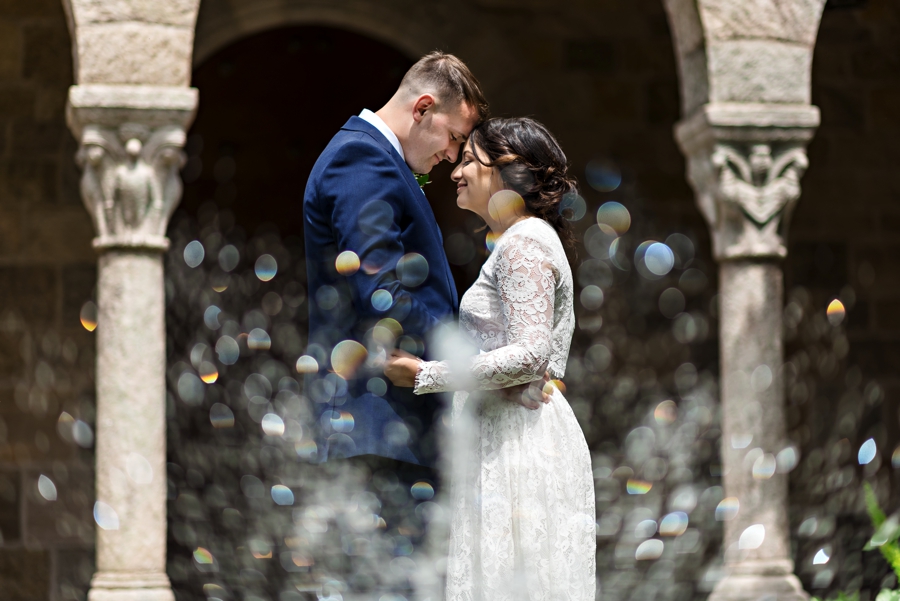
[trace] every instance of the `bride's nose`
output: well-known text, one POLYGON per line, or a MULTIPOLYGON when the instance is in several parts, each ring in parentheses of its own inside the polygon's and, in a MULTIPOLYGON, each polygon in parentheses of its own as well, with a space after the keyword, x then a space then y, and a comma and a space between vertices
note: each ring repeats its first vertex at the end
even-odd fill
POLYGON ((462 178, 462 164, 460 164, 452 171, 451 178, 453 181, 458 183, 462 178))

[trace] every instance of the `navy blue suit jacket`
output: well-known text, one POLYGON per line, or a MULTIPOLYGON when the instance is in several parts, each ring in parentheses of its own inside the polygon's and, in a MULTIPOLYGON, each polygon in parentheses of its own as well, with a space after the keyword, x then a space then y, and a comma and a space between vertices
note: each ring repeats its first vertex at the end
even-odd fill
POLYGON ((323 461, 331 457, 371 454, 422 465, 434 466, 436 454, 433 426, 440 401, 436 395, 414 396, 411 388, 394 388, 377 367, 363 365, 345 380, 333 372, 332 358, 343 375, 347 375, 346 364, 361 360, 360 348, 352 343, 338 344, 349 339, 372 349, 372 329, 379 320, 391 317, 401 324, 407 347, 415 344, 428 357, 424 342, 429 331, 458 312, 457 293, 443 247, 442 235, 429 204, 407 164, 379 130, 359 117, 351 117, 323 151, 313 168, 306 187, 303 204, 310 317, 309 353, 318 357, 320 372, 306 377, 306 390, 317 416, 318 460, 323 461), (334 265, 338 254, 353 250, 362 265, 354 274, 342 275, 334 265))

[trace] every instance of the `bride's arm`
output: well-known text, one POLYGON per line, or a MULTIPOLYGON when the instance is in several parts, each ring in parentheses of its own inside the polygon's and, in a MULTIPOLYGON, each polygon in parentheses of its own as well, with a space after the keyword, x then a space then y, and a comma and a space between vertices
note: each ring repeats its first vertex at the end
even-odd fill
POLYGON ((555 292, 557 273, 549 262, 549 251, 541 242, 529 237, 516 236, 504 242, 497 250, 500 254, 495 270, 496 284, 500 298, 503 315, 507 324, 507 346, 473 357, 467 368, 454 370, 448 362, 421 362, 415 380, 414 394, 422 394, 452 390, 497 389, 528 383, 542 378, 550 360, 555 292))

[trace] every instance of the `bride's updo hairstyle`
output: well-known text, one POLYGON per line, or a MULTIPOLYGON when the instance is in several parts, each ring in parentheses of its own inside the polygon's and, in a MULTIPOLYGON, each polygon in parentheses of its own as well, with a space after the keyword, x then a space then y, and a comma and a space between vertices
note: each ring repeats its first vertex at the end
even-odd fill
POLYGON ((574 245, 575 240, 571 225, 561 209, 563 198, 566 194, 577 193, 576 180, 569 175, 567 159, 556 140, 544 125, 530 118, 494 118, 483 122, 471 132, 469 140, 481 150, 486 157, 487 161, 477 160, 487 167, 497 167, 505 187, 518 193, 524 201, 526 209, 535 216, 543 219, 553 226, 563 243, 570 247, 574 245))

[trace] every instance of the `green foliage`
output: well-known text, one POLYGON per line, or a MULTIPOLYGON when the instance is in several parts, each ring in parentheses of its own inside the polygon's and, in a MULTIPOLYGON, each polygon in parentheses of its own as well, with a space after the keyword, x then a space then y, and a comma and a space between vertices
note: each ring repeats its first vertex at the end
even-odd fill
MULTIPOLYGON (((900 580, 900 545, 897 540, 900 536, 900 519, 895 515, 887 517, 879 505, 872 487, 866 482, 864 486, 866 507, 873 525, 877 530, 863 550, 871 550, 877 547, 900 580)), ((878 601, 900 601, 900 591, 893 593, 884 589, 875 600, 878 601), (898 596, 889 596, 885 594, 895 594, 898 596)))

